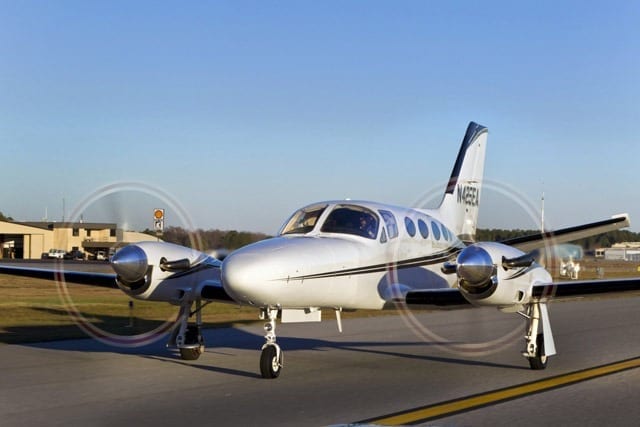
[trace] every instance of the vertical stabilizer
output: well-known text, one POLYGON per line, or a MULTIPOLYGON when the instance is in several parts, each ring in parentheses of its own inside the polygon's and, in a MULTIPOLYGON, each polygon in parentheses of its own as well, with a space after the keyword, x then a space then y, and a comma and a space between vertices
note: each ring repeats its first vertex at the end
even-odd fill
POLYGON ((471 121, 467 129, 442 201, 438 209, 439 216, 456 234, 462 241, 474 241, 475 238, 484 165, 488 131, 487 128, 471 121))

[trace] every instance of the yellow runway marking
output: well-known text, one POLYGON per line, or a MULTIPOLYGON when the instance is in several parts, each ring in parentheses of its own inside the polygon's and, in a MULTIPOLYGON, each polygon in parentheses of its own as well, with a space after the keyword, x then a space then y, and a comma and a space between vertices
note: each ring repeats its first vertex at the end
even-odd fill
POLYGON ((365 421, 369 423, 385 425, 399 425, 423 422, 490 405, 565 386, 619 372, 640 367, 640 357, 553 377, 542 380, 466 397, 410 410, 365 421))

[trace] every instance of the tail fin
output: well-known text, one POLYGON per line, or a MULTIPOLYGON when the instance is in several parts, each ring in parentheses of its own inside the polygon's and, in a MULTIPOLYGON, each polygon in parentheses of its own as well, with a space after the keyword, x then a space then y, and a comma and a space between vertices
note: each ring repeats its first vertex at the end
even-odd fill
POLYGON ((462 241, 474 241, 475 239, 481 188, 483 176, 487 138, 488 132, 487 128, 471 121, 467 129, 442 201, 438 209, 439 216, 456 234, 462 241))

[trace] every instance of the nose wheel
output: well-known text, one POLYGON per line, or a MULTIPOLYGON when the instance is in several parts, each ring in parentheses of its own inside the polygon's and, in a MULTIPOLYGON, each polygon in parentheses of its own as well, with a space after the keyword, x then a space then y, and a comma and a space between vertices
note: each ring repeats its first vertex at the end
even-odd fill
POLYGON ((281 350, 277 344, 265 345, 262 350, 260 361, 260 369, 262 377, 266 379, 271 379, 276 378, 279 376, 282 366, 283 359, 281 350))
POLYGON ((278 309, 262 309, 260 315, 261 319, 269 319, 264 325, 266 343, 262 346, 262 351, 260 359, 260 369, 262 377, 266 379, 270 379, 277 378, 279 375, 283 366, 283 354, 280 348, 276 342, 276 333, 275 335, 276 320, 278 313, 278 309))

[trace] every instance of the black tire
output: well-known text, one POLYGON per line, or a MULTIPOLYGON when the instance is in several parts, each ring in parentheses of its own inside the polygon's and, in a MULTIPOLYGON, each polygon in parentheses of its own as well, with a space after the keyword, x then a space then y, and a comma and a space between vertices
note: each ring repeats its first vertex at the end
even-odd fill
POLYGON ((185 334, 185 343, 188 347, 179 348, 181 357, 181 359, 186 360, 197 360, 204 351, 203 339, 199 332, 199 328, 195 325, 188 325, 185 334))
POLYGON ((535 357, 530 357, 528 358, 531 369, 536 370, 542 370, 546 368, 548 360, 548 356, 544 355, 544 338, 543 334, 538 334, 536 340, 536 344, 537 348, 535 357))
POLYGON ((188 348, 181 348, 179 349, 181 357, 181 359, 186 360, 196 360, 199 358, 203 351, 203 346, 196 346, 198 347, 188 348))
POLYGON ((279 376, 281 369, 281 360, 278 359, 278 352, 275 346, 271 345, 267 345, 262 351, 260 361, 260 369, 262 377, 266 379, 271 379, 276 378, 279 376))

